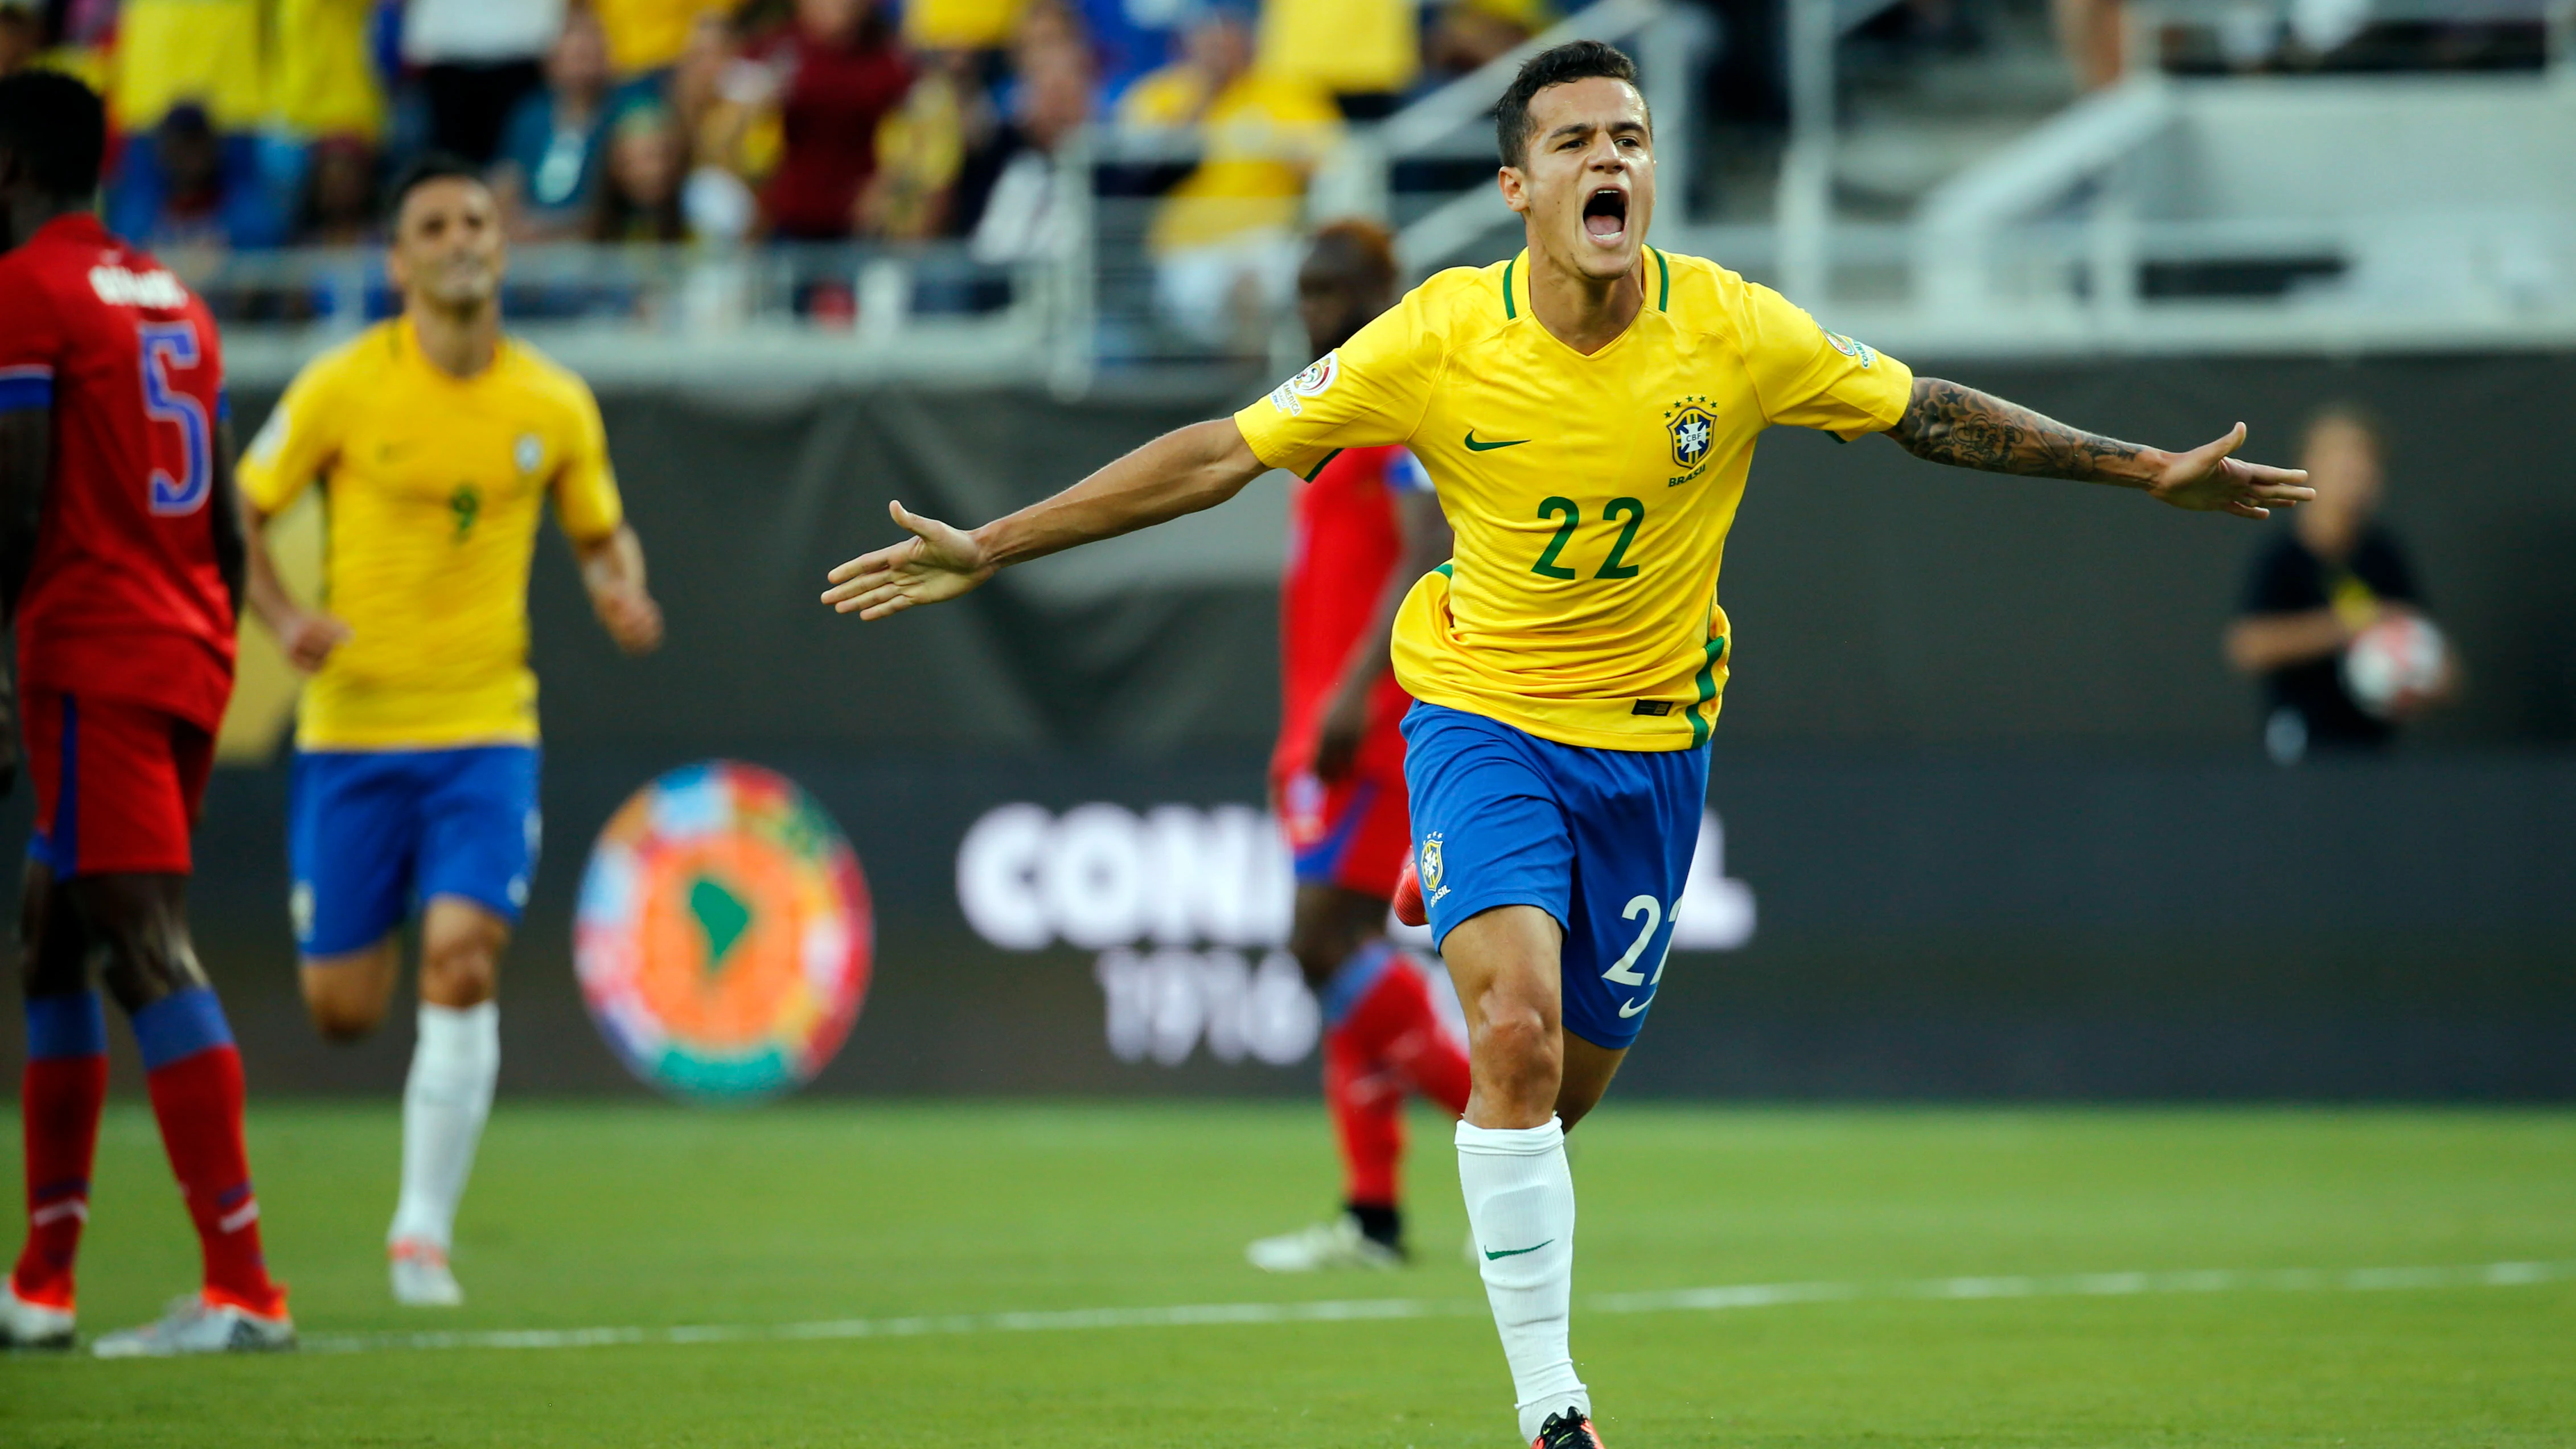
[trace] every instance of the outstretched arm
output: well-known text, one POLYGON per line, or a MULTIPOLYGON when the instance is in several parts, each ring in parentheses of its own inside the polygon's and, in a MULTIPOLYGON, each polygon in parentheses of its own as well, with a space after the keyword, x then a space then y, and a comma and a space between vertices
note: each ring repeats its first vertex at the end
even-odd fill
POLYGON ((1226 501, 1266 470, 1231 418, 1219 418, 1178 429, 1135 449, 1058 494, 967 532, 889 503, 889 514, 913 537, 838 565, 828 576, 833 585, 820 598, 839 612, 876 620, 919 604, 937 603, 971 591, 1003 567, 1161 523, 1226 501))
POLYGON ((2254 519, 2268 518, 2270 506, 2291 507, 2314 496, 2303 471, 2246 463, 2230 456, 2245 440, 2244 424, 2200 448, 2177 454, 2085 432, 1983 392, 1938 378, 1916 377, 1905 416, 1887 434, 1913 454, 1926 460, 1984 471, 2102 483, 2139 489, 2170 505, 2194 511, 2223 511, 2254 519))

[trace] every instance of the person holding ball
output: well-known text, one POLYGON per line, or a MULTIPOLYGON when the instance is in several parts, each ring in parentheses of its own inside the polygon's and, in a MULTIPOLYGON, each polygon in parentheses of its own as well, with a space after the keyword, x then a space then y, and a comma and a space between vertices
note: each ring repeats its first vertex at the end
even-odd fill
POLYGON ((2241 612, 2225 632, 2224 649, 2233 668, 2264 681, 2266 751, 2278 764, 2295 764, 2316 751, 2376 751, 2389 746, 2402 722, 2455 696, 2459 683, 2458 661, 2427 615, 2413 567, 2394 535, 2376 519, 2383 492, 2382 437, 2368 414, 2348 403, 2319 410, 2305 431, 2301 463, 2316 494, 2256 556, 2241 612))

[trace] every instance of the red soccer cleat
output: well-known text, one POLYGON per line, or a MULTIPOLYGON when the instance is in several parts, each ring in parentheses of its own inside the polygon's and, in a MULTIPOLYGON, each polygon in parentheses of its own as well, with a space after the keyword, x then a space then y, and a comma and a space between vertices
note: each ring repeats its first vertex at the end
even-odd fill
POLYGON ((1409 858, 1404 865, 1397 884, 1392 904, 1395 917, 1406 926, 1419 928, 1428 925, 1428 915, 1415 865, 1409 858))
POLYGON ((1547 1419, 1530 1449, 1605 1449, 1587 1416, 1574 1406, 1569 1406, 1566 1410, 1547 1419))

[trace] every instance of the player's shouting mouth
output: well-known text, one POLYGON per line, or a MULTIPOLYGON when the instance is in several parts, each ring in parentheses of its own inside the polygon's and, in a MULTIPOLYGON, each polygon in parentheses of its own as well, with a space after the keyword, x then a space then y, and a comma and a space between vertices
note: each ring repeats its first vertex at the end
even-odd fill
POLYGON ((2302 474, 2234 461, 2243 426, 2189 453, 2168 453, 2075 429, 1971 388, 1923 377, 1716 264, 1648 246, 1655 193, 1651 122, 1627 56, 1587 40, 1532 57, 1496 109, 1500 191, 1525 222, 1526 251, 1506 263, 1439 273, 1263 402, 1153 441, 1058 495, 970 532, 892 509, 912 537, 834 568, 824 602, 870 620, 967 592, 1004 566, 1216 505, 1274 466, 1309 475, 1342 448, 1404 444, 1428 471, 1455 534, 1455 557, 1415 583, 1393 628, 1393 669, 1416 703, 1405 719, 1405 771, 1419 882, 1469 1024, 1472 1092, 1457 1134, 1462 1189, 1517 1396, 1521 1434, 1551 1449, 1596 1449, 1588 1392, 1573 1370, 1567 1339, 1576 1214, 1562 1134, 1601 1098, 1656 997, 1706 793, 1708 740, 1722 701, 1734 632, 1716 598, 1721 558, 1761 431, 1785 423, 1854 438, 1881 431, 1918 457, 1974 469, 2115 484, 2181 508, 2258 518, 2311 496, 2302 474))

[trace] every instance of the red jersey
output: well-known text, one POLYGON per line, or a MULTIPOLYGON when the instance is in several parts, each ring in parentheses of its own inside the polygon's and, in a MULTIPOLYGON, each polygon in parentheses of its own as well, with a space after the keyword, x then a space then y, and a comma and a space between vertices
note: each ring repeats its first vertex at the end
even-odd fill
POLYGON ((775 41, 761 57, 781 74, 779 107, 784 149, 761 199, 778 234, 787 239, 829 239, 849 236, 856 225, 852 208, 876 168, 879 121, 903 103, 914 76, 892 39, 862 39, 838 46, 797 31, 775 41))
MULTIPOLYGON (((1287 779, 1309 768, 1321 719, 1383 597, 1403 551, 1395 494, 1433 491, 1429 477, 1410 453, 1399 445, 1345 449, 1328 460, 1312 479, 1299 485, 1293 495, 1282 601, 1283 723, 1273 761, 1273 775, 1287 779)), ((1397 727, 1411 700, 1389 671, 1382 677, 1370 707, 1371 726, 1356 763, 1360 773, 1401 778, 1403 747, 1397 727)))
POLYGON ((108 234, 95 217, 84 213, 58 217, 0 260, 0 409, 47 407, 52 415, 51 463, 34 557, 16 620, 20 676, 26 687, 123 699, 163 709, 210 731, 219 727, 232 684, 236 621, 217 561, 212 507, 215 430, 224 408, 217 328, 203 304, 157 261, 108 234))

